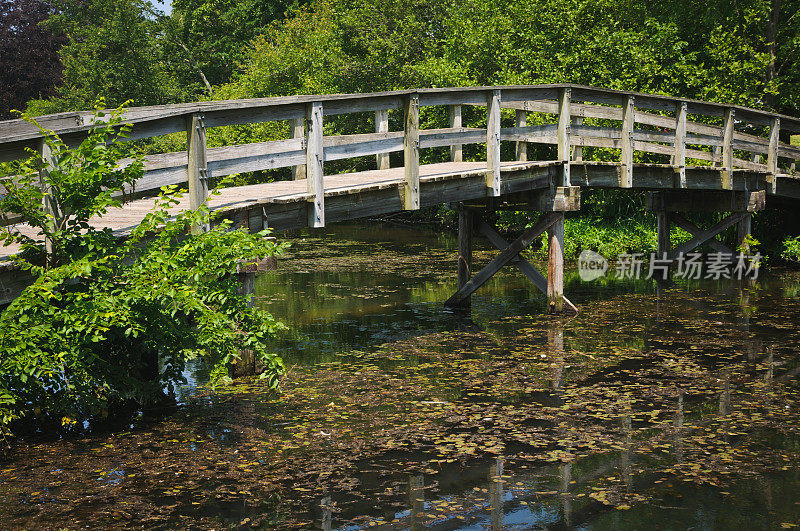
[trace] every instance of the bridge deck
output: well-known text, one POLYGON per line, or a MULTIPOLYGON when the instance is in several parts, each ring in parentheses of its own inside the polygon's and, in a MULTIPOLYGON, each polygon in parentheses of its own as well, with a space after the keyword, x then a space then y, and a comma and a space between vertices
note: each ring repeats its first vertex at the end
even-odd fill
MULTIPOLYGON (((307 226, 309 200, 313 197, 307 190, 307 183, 304 179, 225 188, 208 200, 210 207, 248 221, 255 213, 257 222, 249 221, 250 228, 259 229, 264 225, 280 230, 307 226)), ((404 181, 404 167, 325 176, 325 216, 330 223, 403 210, 402 189, 404 181)), ((485 182, 486 162, 448 162, 420 166, 421 203, 423 207, 448 202, 481 199, 488 195, 485 182)), ((561 169, 559 161, 517 162, 502 162, 502 194, 547 188, 561 169)), ((93 221, 95 228, 111 228, 117 235, 125 235, 137 226, 154 205, 155 198, 133 200, 93 221)), ((573 185, 596 187, 618 187, 620 165, 615 163, 571 162, 573 185)), ((636 164, 632 187, 640 189, 662 189, 674 187, 674 169, 668 165, 650 164, 636 164)), ((687 169, 687 179, 692 189, 718 190, 722 188, 718 170, 705 166, 687 169)), ((800 194, 800 180, 786 176, 778 181, 782 195, 795 196, 800 194)), ((746 181, 765 177, 757 172, 739 170, 733 181, 733 189, 743 189, 746 181)), ((17 246, 0 247, 0 266, 11 255, 19 251, 17 246)), ((185 194, 181 201, 171 209, 172 215, 189 208, 189 199, 185 194)), ((21 231, 36 238, 35 230, 20 224, 21 231)))
MULTIPOLYGON (((295 203, 303 204, 308 196, 306 179, 294 181, 282 181, 222 189, 220 194, 209 198, 209 205, 213 210, 240 211, 261 205, 295 203)), ((397 187, 404 180, 404 167, 399 167, 386 170, 376 170, 328 176, 324 179, 326 196, 356 193, 383 187, 397 187)), ((153 207, 155 202, 155 198, 144 198, 125 203, 122 208, 112 209, 104 216, 93 220, 92 225, 98 228, 110 228, 118 235, 125 235, 135 228, 153 207)), ((460 177, 485 172, 486 162, 449 162, 420 166, 420 178, 427 180, 446 177, 460 177)), ((0 261, 4 261, 11 255, 19 251, 18 245, 0 247, 0 261)), ((180 202, 170 210, 173 215, 189 208, 188 196, 184 195, 180 202)), ((20 225, 21 232, 35 238, 36 234, 34 229, 26 225, 20 225)), ((278 228, 293 228, 287 225, 278 228)), ((504 164, 511 167, 513 162, 504 164)))

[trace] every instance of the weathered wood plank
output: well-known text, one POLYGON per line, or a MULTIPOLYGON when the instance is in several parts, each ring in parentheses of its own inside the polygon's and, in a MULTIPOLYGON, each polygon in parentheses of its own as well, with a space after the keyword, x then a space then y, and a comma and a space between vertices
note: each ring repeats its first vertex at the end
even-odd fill
POLYGON ((621 139, 621 160, 620 187, 624 188, 628 188, 632 187, 633 179, 634 130, 635 118, 635 100, 633 96, 627 96, 624 102, 623 109, 621 139))
POLYGON ((420 208, 419 177, 419 151, 420 147, 419 118, 420 99, 418 94, 410 94, 405 101, 404 110, 404 137, 403 141, 404 151, 404 172, 405 176, 404 205, 404 210, 416 210, 420 208))
POLYGON ((307 191, 311 196, 308 212, 309 221, 308 225, 312 227, 325 227, 325 203, 324 172, 323 168, 324 158, 323 104, 319 102, 307 103, 306 112, 306 153, 307 191))
MULTIPOLYGON (((449 119, 449 127, 452 129, 460 129, 462 126, 462 109, 461 105, 450 105, 448 109, 449 119)), ((450 160, 453 162, 461 162, 463 159, 463 149, 462 144, 452 144, 450 147, 450 160)))
POLYGON ((559 92, 558 109, 558 127, 557 131, 558 153, 558 159, 563 165, 563 176, 561 186, 570 186, 571 180, 570 174, 571 136, 571 105, 572 93, 570 88, 564 88, 559 92))
MULTIPOLYGON (((205 117, 201 114, 194 114, 187 122, 187 155, 188 159, 187 172, 189 204, 192 210, 198 209, 205 201, 208 195, 208 177, 205 117)), ((192 227, 192 231, 208 231, 208 226, 192 227)))
MULTIPOLYGON (((458 263, 457 267, 458 285, 458 290, 462 289, 470 279, 472 266, 472 237, 474 222, 474 212, 460 204, 458 211, 458 263)), ((460 307, 469 307, 471 300, 469 296, 459 302, 460 307)))
POLYGON ((487 170, 486 181, 488 194, 491 196, 499 196, 501 185, 501 173, 500 169, 501 157, 501 117, 500 113, 501 93, 498 89, 488 93, 487 110, 487 125, 486 138, 487 160, 487 170))
POLYGON ((769 174, 767 179, 772 193, 775 193, 777 180, 778 168, 778 148, 781 123, 780 118, 775 117, 773 120, 770 129, 769 147, 768 148, 766 170, 769 174))
MULTIPOLYGON (((291 120, 291 132, 292 130, 291 138, 305 140, 306 133, 305 132, 305 121, 304 117, 299 117, 291 120)), ((293 165, 291 171, 293 180, 300 180, 306 178, 306 168, 304 164, 299 165, 293 165)), ((301 148, 304 148, 304 144, 301 148)))
POLYGON ((548 264, 547 291, 548 307, 550 313, 561 313, 563 309, 564 295, 563 297, 564 267, 563 247, 564 241, 564 216, 563 212, 554 213, 555 219, 548 229, 548 239, 549 243, 548 252, 548 264))
POLYGON ((732 143, 733 139, 735 123, 735 109, 729 107, 724 114, 722 157, 722 167, 721 176, 723 189, 731 189, 732 179, 732 171, 734 167, 734 156, 732 143))
POLYGON ((687 106, 686 102, 679 102, 676 106, 675 112, 676 116, 675 138, 673 143, 674 151, 672 160, 672 164, 676 167, 676 171, 680 188, 686 188, 686 154, 687 132, 687 106))
MULTIPOLYGON (((527 161, 527 142, 517 140, 515 147, 515 159, 519 161, 527 161)), ((523 110, 517 110, 515 114, 515 128, 523 128, 527 126, 527 112, 523 110)))

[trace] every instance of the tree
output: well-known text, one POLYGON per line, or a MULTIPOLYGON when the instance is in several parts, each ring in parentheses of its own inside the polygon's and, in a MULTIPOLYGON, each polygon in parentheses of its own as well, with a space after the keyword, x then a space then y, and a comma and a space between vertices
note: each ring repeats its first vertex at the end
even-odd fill
POLYGON ((46 160, 38 153, 8 169, 7 194, 0 202, 1 211, 19 214, 40 233, 36 239, 23 235, 14 227, 2 228, 2 240, 24 244, 26 251, 12 258, 20 267, 31 271, 37 279, 0 314, 0 433, 13 419, 38 417, 71 425, 127 403, 146 404, 159 398, 162 387, 180 381, 187 361, 198 357, 211 368, 213 382, 226 377, 228 365, 245 349, 254 352, 266 367, 263 377, 276 386, 284 365, 266 344, 280 325, 238 293, 239 283, 235 277, 237 263, 256 261, 282 251, 283 246, 265 238, 266 232, 251 234, 224 221, 203 234, 186 234, 189 227, 210 223, 213 217, 206 206, 171 217, 169 210, 179 199, 167 189, 141 224, 124 240, 90 226, 89 220, 118 205, 117 193, 142 172, 141 159, 123 167, 119 143, 130 129, 120 125, 120 110, 107 117, 98 113, 97 126, 77 149, 68 147, 54 134, 42 130, 51 155, 46 160))
POLYGON ((169 28, 168 32, 167 45, 175 49, 175 54, 189 57, 192 71, 203 73, 210 85, 217 85, 229 82, 232 76, 238 69, 246 47, 256 36, 263 34, 274 21, 282 19, 290 8, 299 4, 299 0, 240 0, 175 0, 172 5, 172 15, 165 18, 169 28))
POLYGON ((172 62, 165 54, 160 36, 163 32, 158 19, 151 15, 153 9, 149 0, 60 0, 57 5, 58 10, 49 18, 48 27, 67 36, 69 40, 59 51, 64 70, 63 83, 57 90, 57 98, 49 102, 35 101, 30 109, 38 115, 69 110, 88 109, 100 98, 104 98, 110 106, 115 107, 130 99, 136 106, 165 104, 183 100, 186 95, 174 73, 172 62))
POLYGON ((30 99, 47 97, 53 94, 56 86, 60 83, 62 67, 57 51, 65 43, 65 38, 40 25, 50 16, 52 9, 47 3, 36 0, 0 0, 0 120, 13 118, 11 109, 24 109, 26 104, 30 99))

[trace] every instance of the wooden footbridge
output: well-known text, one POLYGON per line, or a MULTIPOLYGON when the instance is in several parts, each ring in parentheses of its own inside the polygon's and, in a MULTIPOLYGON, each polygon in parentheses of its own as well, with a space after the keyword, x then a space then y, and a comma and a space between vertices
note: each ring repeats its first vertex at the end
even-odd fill
MULTIPOLYGON (((554 310, 573 306, 563 298, 563 212, 580 209, 580 188, 617 188, 653 191, 651 205, 659 214, 659 251, 676 253, 707 244, 720 251, 726 248, 714 237, 738 222, 740 238, 749 233, 751 213, 764 208, 766 200, 800 200, 800 176, 793 175, 800 150, 788 142, 789 134, 800 133, 800 119, 752 109, 693 100, 564 84, 550 85, 423 89, 364 94, 297 96, 193 103, 128 109, 123 119, 134 126, 130 141, 186 132, 186 151, 150 155, 145 158, 145 173, 131 192, 137 198, 93 221, 124 236, 146 215, 162 185, 185 184, 189 191, 174 210, 195 208, 207 199, 210 207, 251 230, 321 227, 329 223, 448 203, 460 203, 459 290, 448 302, 453 305, 467 304, 472 293, 505 264, 513 263, 547 295, 554 310), (213 128, 266 122, 289 122, 289 139, 208 148, 206 134, 213 128), (476 213, 478 208, 543 211, 534 225, 510 244, 476 213), (225 175, 291 167, 293 180, 224 188, 219 195, 208 197, 208 181, 225 175), (501 252, 486 268, 471 276, 471 241, 473 229, 486 236, 501 252), (549 233, 550 255, 547 275, 542 275, 518 254, 545 231, 549 233), (325 175, 326 162, 375 156, 374 170, 325 175), (374 125, 374 132, 326 136, 325 125, 347 114, 351 123, 374 125), (702 230, 677 213, 696 210, 731 212, 723 221, 702 230), (692 233, 692 240, 671 250, 668 229, 672 222, 692 233), (449 149, 448 161, 421 165, 422 152, 449 149), (481 127, 464 127, 464 117, 481 116, 481 127), (392 167, 390 153, 402 151, 402 166, 392 167), (421 129, 420 111, 430 124, 441 118, 435 128, 421 129), (500 150, 503 142, 514 143, 514 148, 500 150)), ((40 131, 22 120, 0 122, 0 162, 26 157, 25 148, 44 149, 40 131)), ((76 112, 39 117, 38 122, 68 143, 80 143, 92 126, 92 112, 76 112)), ((6 260, 17 248, 0 248, 0 305, 13 300, 31 279, 6 260)), ((3 216, 3 222, 31 232, 21 220, 3 216)))

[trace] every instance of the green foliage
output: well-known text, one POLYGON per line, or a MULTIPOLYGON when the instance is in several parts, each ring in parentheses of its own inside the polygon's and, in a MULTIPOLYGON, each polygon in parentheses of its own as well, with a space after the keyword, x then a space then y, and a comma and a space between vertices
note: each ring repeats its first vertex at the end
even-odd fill
MULTIPOLYGON (((262 35, 270 23, 281 18, 290 7, 300 3, 295 0, 287 1, 246 0, 173 0, 172 5, 172 15, 167 17, 169 36, 167 46, 174 48, 174 54, 182 56, 189 52, 197 70, 202 71, 210 84, 217 85, 228 82, 243 58, 246 45, 258 35, 262 35)), ((183 78, 190 79, 195 75, 190 73, 183 78)))
POLYGON ((780 256, 786 260, 796 262, 800 262, 800 236, 792 238, 788 238, 783 241, 783 250, 780 256))
POLYGON ((53 157, 45 162, 38 153, 15 167, 15 175, 24 175, 0 203, 2 211, 24 215, 39 232, 38 238, 12 227, 3 228, 5 241, 23 244, 25 251, 13 259, 22 267, 32 271, 38 277, 0 316, 0 427, 16 418, 36 416, 70 425, 126 403, 149 403, 160 397, 162 385, 180 381, 187 360, 200 358, 208 364, 216 381, 225 378, 227 364, 238 358, 240 349, 251 349, 267 367, 263 377, 276 386, 284 364, 265 344, 280 326, 268 313, 253 307, 238 293, 237 264, 256 261, 282 251, 284 246, 266 238, 267 231, 252 235, 224 220, 205 233, 187 235, 187 228, 210 223, 213 217, 207 206, 173 215, 170 210, 180 201, 173 189, 166 189, 142 222, 126 239, 115 238, 110 232, 92 229, 85 222, 119 205, 113 195, 142 171, 139 161, 121 169, 113 140, 120 123, 120 109, 109 115, 96 115, 98 125, 82 145, 70 150, 56 135, 45 136, 53 157), (51 170, 40 174, 47 194, 26 189, 35 183, 27 174, 48 164, 51 170), (56 197, 63 214, 53 217, 43 210, 42 199, 56 197), (54 254, 47 254, 42 235, 52 238, 54 254))
POLYGON ((63 66, 63 85, 58 88, 57 97, 50 100, 35 100, 29 103, 28 111, 35 115, 90 108, 97 99, 104 98, 114 107, 132 99, 135 105, 155 105, 184 100, 187 96, 176 74, 175 61, 179 58, 164 49, 164 26, 153 13, 152 5, 149 0, 58 0, 58 10, 47 23, 50 28, 69 37, 69 41, 59 52, 63 66))

